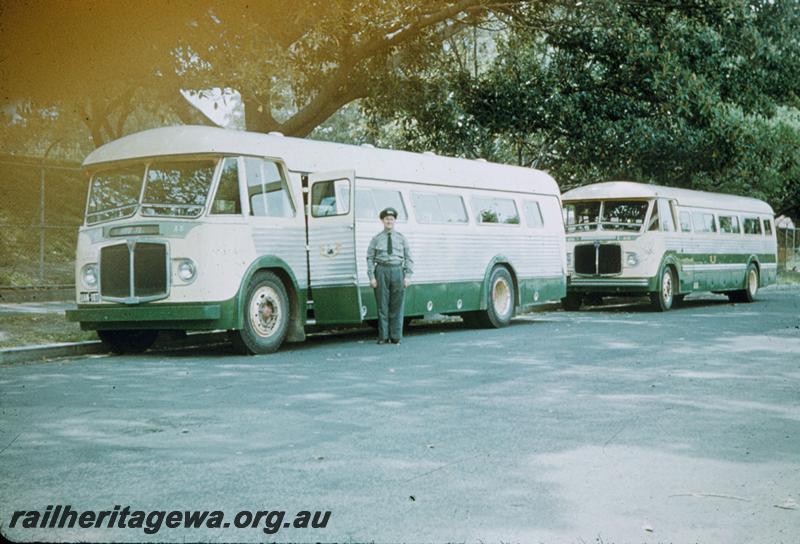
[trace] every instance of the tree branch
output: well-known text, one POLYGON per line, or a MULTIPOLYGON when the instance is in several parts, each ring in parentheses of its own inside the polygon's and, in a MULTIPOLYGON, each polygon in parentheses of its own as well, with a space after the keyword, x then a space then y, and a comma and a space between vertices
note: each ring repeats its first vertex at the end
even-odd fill
POLYGON ((424 15, 419 20, 404 24, 398 24, 388 30, 384 28, 376 30, 366 41, 352 48, 346 47, 346 55, 338 67, 320 86, 319 92, 301 108, 291 119, 279 126, 285 134, 297 136, 305 136, 339 109, 353 100, 367 96, 368 92, 367 86, 363 78, 353 78, 352 75, 362 62, 386 52, 419 36, 426 29, 463 13, 482 11, 493 4, 484 0, 462 0, 438 11, 424 15))

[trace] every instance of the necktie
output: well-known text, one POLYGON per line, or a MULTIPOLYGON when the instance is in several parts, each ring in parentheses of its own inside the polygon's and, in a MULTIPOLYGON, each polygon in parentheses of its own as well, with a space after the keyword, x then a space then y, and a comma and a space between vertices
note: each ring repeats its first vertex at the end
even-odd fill
POLYGON ((391 233, 387 233, 388 240, 387 247, 387 252, 390 256, 393 252, 393 249, 391 233))

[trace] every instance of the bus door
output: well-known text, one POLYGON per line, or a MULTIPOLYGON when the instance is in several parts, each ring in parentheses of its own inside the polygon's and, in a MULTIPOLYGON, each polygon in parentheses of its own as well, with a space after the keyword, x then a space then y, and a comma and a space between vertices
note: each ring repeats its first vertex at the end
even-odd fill
POLYGON ((308 232, 309 278, 315 321, 319 323, 358 323, 362 321, 360 292, 357 282, 357 256, 355 252, 355 171, 330 172, 310 174, 308 178, 309 185, 308 232))
MULTIPOLYGON (((690 253, 692 241, 691 234, 691 219, 679 213, 677 201, 673 199, 657 199, 665 217, 669 217, 669 222, 664 222, 663 226, 665 231, 673 234, 666 234, 667 238, 671 241, 665 249, 668 251, 672 250, 676 252, 679 263, 679 272, 680 292, 687 292, 693 290, 693 268, 684 268, 684 266, 693 264, 690 253)), ((685 214, 689 212, 681 212, 685 214)))

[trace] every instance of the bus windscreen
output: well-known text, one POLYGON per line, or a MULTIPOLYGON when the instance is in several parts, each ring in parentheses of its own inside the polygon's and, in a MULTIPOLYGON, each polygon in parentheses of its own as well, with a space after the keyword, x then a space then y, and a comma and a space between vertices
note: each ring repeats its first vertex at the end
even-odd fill
POLYGON ((144 174, 145 166, 143 165, 107 170, 96 173, 92 178, 87 208, 87 224, 93 224, 131 216, 136 212, 144 174))
POLYGON ((615 230, 640 231, 643 226, 649 203, 648 201, 604 201, 603 204, 601 224, 604 230, 615 230))
POLYGON ((151 163, 147 171, 145 185, 142 201, 142 215, 151 216, 155 215, 164 216, 196 217, 201 214, 205 206, 213 177, 216 161, 209 160, 160 162, 151 163))

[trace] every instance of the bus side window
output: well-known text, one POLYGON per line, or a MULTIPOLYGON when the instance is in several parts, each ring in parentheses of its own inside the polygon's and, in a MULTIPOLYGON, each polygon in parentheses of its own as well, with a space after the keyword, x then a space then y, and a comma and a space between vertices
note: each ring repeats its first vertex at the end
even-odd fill
POLYGON ((247 156, 244 160, 248 189, 248 194, 251 210, 251 215, 256 216, 279 217, 294 217, 294 208, 287 187, 278 167, 274 162, 247 156))
POLYGON ((238 160, 234 157, 229 157, 224 160, 219 184, 212 206, 211 214, 241 214, 241 204, 238 183, 238 160))
POLYGON ((523 205, 523 211, 526 223, 529 228, 544 228, 544 223, 539 204, 537 201, 525 201, 523 205))
POLYGON ((752 217, 745 217, 743 220, 744 234, 753 235, 762 235, 761 224, 758 218, 752 217))
POLYGON ((703 212, 692 212, 692 218, 695 232, 706 232, 705 225, 703 218, 703 212))
POLYGON ((431 193, 422 193, 412 192, 412 202, 417 222, 423 224, 450 223, 467 223, 468 220, 462 197, 458 195, 431 193))
POLYGON ((693 212, 693 223, 695 232, 706 232, 713 233, 717 232, 716 226, 713 214, 701 212, 693 212))
POLYGON ((356 218, 368 220, 377 217, 379 213, 373 199, 373 194, 371 189, 362 187, 357 187, 356 192, 356 201, 355 205, 356 211, 356 218))
POLYGON ((717 227, 715 222, 715 218, 713 214, 705 213, 707 214, 703 214, 706 230, 707 232, 711 232, 716 233, 717 231, 717 227))
POLYGON ((676 230, 673 216, 668 201, 661 199, 658 200, 658 205, 661 209, 659 214, 661 218, 661 230, 665 232, 673 232, 676 230))
POLYGON ((719 216, 720 232, 725 233, 732 234, 736 234, 740 233, 738 217, 736 216, 719 216))
POLYGON ((437 199, 444 218, 444 222, 449 223, 468 223, 468 218, 462 197, 457 195, 443 194, 438 194, 437 199))
POLYGON ((514 200, 502 198, 474 196, 472 199, 472 204, 473 208, 476 212, 476 219, 479 224, 493 223, 510 224, 520 224, 520 218, 514 200))
MULTIPOLYGON (((398 213, 397 220, 402 222, 407 220, 407 213, 401 193, 397 190, 374 188, 371 190, 376 207, 378 211, 382 210, 388 207, 394 208, 398 213)), ((377 217, 377 213, 372 216, 377 217)))
POLYGON ((772 234, 772 224, 770 219, 766 218, 763 219, 764 228, 764 232, 767 236, 771 236, 772 234))
POLYGON ((681 211, 679 215, 680 215, 681 230, 684 232, 692 232, 692 227, 691 214, 687 211, 681 211))
POLYGON ((648 225, 648 231, 659 231, 659 220, 658 205, 658 201, 653 201, 652 211, 649 224, 648 225))

